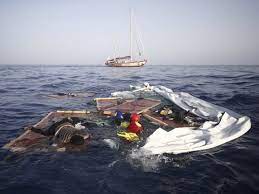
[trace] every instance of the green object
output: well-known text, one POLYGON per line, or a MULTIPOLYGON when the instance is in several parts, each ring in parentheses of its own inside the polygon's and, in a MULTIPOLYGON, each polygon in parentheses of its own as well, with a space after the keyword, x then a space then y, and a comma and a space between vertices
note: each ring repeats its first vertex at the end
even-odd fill
POLYGON ((138 135, 134 133, 130 132, 123 131, 119 131, 118 133, 117 131, 117 135, 122 138, 128 141, 132 141, 130 142, 134 141, 138 141, 139 139, 138 135))
POLYGON ((122 121, 124 122, 121 122, 120 127, 125 129, 128 128, 128 127, 130 123, 126 121, 122 121))

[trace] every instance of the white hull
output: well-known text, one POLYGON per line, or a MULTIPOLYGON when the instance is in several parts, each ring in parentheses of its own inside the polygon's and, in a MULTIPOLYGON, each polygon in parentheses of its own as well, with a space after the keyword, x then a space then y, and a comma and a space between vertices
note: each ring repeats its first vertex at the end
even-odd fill
POLYGON ((113 55, 118 57, 114 58, 111 59, 109 57, 108 60, 104 64, 110 67, 140 67, 146 64, 147 60, 145 60, 143 56, 144 48, 141 40, 137 41, 137 39, 136 39, 138 50, 139 56, 137 61, 133 54, 133 47, 134 49, 133 42, 133 38, 132 21, 132 11, 131 9, 130 26, 130 52, 128 56, 119 56, 115 54, 113 55), (143 53, 139 48, 139 44, 141 44, 142 45, 142 49, 143 53))
POLYGON ((113 62, 106 62, 105 64, 110 67, 140 67, 146 64, 147 61, 145 60, 141 61, 132 61, 119 63, 113 62))

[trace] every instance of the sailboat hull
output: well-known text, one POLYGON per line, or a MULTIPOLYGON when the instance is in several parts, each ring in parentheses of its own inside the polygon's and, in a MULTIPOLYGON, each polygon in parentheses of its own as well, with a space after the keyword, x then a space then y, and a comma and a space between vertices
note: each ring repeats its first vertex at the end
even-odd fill
POLYGON ((107 62, 104 64, 110 67, 140 67, 145 65, 147 61, 145 60, 141 61, 135 61, 123 62, 119 63, 113 62, 107 62))

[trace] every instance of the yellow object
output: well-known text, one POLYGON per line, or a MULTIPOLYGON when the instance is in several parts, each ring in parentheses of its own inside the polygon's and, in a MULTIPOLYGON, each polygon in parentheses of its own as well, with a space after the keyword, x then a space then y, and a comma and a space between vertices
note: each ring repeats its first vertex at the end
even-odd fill
POLYGON ((129 141, 138 141, 139 139, 138 135, 134 133, 130 132, 122 131, 121 131, 117 132, 117 134, 118 136, 123 138, 129 141))
POLYGON ((165 116, 169 115, 173 113, 172 110, 171 110, 167 108, 165 109, 164 109, 160 111, 160 115, 165 116))
POLYGON ((165 110, 161 110, 160 115, 166 116, 167 115, 167 111, 165 110))
POLYGON ((120 128, 121 127, 125 129, 128 128, 128 127, 130 123, 126 121, 125 121, 121 122, 120 128))

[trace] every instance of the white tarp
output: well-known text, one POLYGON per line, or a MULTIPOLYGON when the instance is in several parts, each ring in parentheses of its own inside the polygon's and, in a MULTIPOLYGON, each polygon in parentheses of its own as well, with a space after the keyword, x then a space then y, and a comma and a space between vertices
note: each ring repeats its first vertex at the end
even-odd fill
MULTIPOLYGON (((148 138, 145 145, 140 149, 147 154, 153 154, 172 153, 176 154, 189 152, 208 149, 218 146, 235 139, 246 133, 251 127, 251 122, 249 117, 240 115, 230 110, 210 103, 183 92, 173 92, 172 90, 162 86, 150 86, 146 83, 142 90, 153 91, 174 103, 185 110, 208 120, 203 125, 196 129, 192 127, 175 128, 168 132, 159 127, 152 135, 151 134, 148 138)), ((128 91, 125 93, 121 92, 111 94, 114 96, 121 96, 126 97, 123 94, 134 96, 135 91, 128 91)), ((136 91, 140 91, 139 87, 136 91)))

